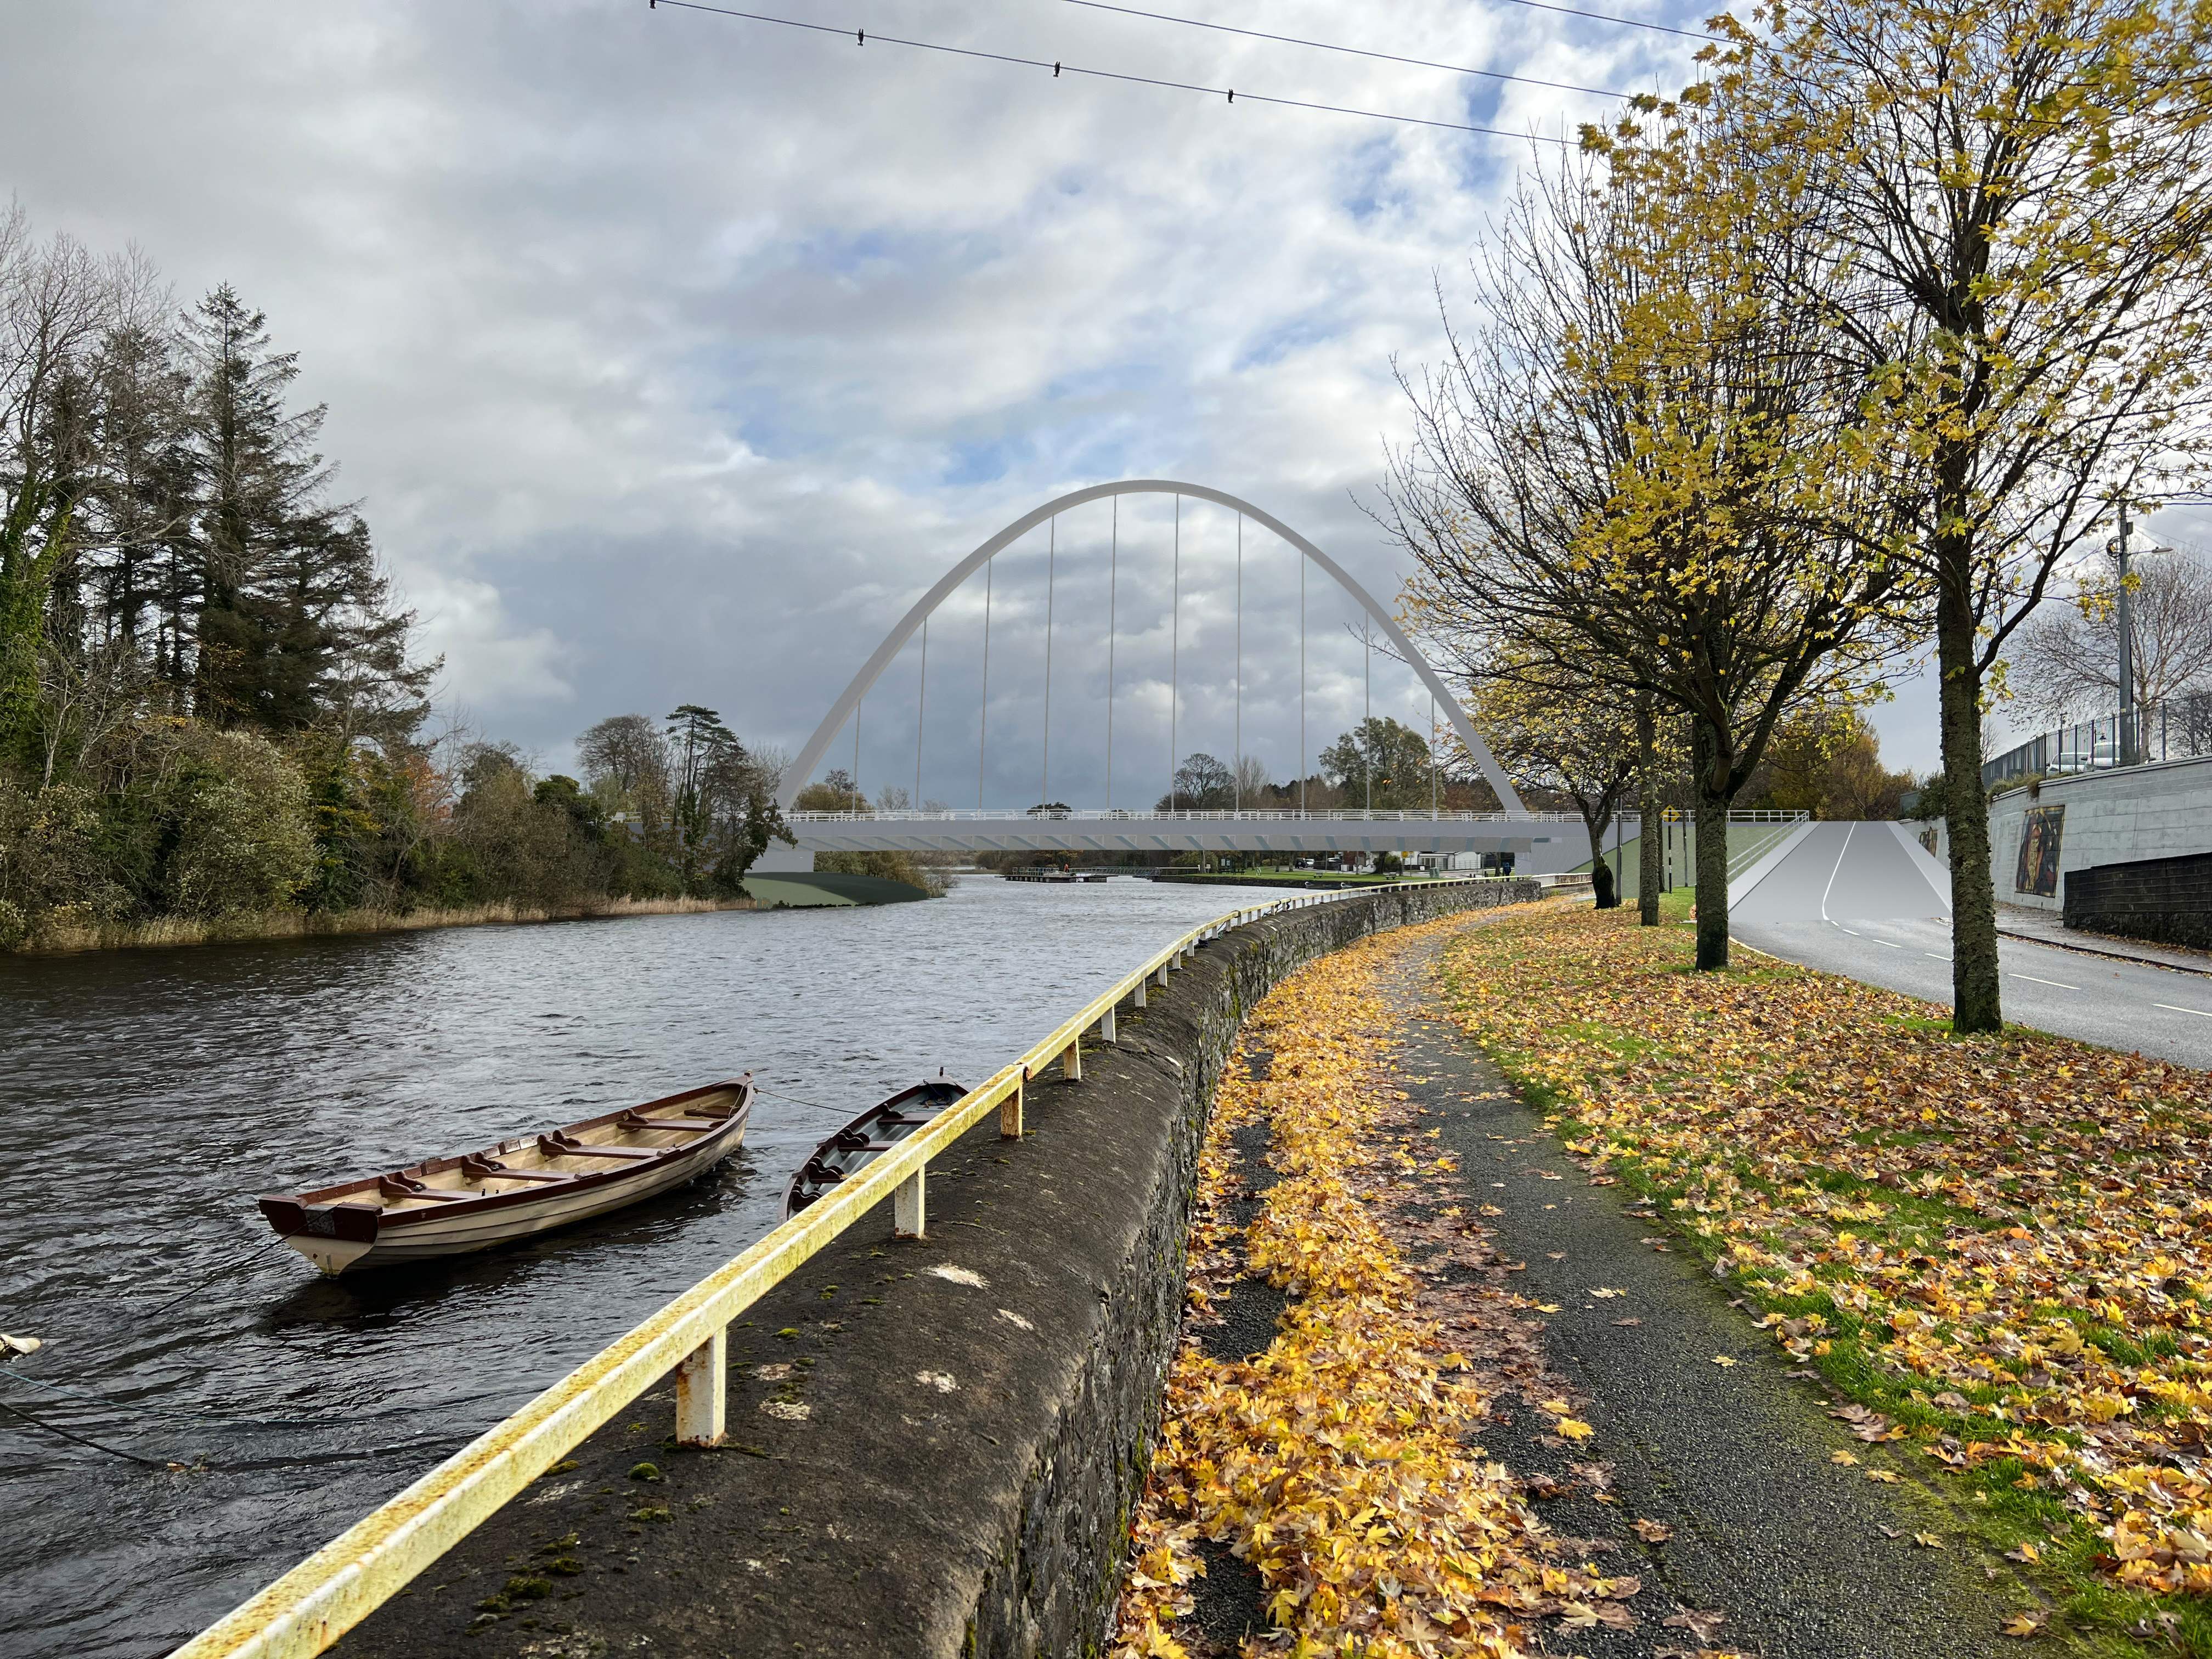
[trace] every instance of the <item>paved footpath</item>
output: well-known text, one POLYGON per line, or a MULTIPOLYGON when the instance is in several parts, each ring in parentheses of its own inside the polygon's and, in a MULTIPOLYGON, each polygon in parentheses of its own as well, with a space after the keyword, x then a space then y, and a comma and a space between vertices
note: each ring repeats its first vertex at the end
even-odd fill
POLYGON ((1648 1588, 1631 1606, 1644 1620, 1633 1632, 1547 1630, 1547 1651, 1602 1659, 1725 1650, 1785 1659, 1953 1659, 1953 1656, 2055 1653, 2057 1642, 2001 1638, 2002 1619, 2034 1601, 2002 1559, 1982 1552, 1945 1498, 1923 1485, 1926 1459, 1863 1443, 1833 1417, 1820 1383, 1786 1376, 1789 1363, 1686 1248, 1674 1243, 1624 1188, 1593 1185, 1492 1063, 1442 1017, 1431 976, 1443 940, 1407 955, 1391 986, 1399 1007, 1414 1012, 1402 1042, 1403 1085, 1442 1129, 1442 1146, 1460 1155, 1467 1211, 1482 1215, 1504 1261, 1527 1263, 1506 1282, 1538 1303, 1556 1306, 1540 1337, 1548 1366, 1572 1387, 1596 1437, 1569 1450, 1533 1401, 1498 1401, 1480 1443, 1522 1478, 1553 1473, 1565 1490, 1537 1510, 1559 1534, 1618 1542, 1608 1571, 1635 1560, 1648 1588), (1726 1614, 1708 1633, 1661 1622, 1645 1603, 1726 1614), (1673 1530, 1666 1542, 1647 1545, 1632 1523, 1641 1519, 1673 1530), (1865 1478, 1870 1467, 1894 1470, 1900 1484, 1881 1486, 1865 1478), (1916 1544, 1919 1533, 1939 1535, 1945 1548, 1916 1544), (1837 1450, 1860 1459, 1855 1467, 1832 1463, 1837 1450))

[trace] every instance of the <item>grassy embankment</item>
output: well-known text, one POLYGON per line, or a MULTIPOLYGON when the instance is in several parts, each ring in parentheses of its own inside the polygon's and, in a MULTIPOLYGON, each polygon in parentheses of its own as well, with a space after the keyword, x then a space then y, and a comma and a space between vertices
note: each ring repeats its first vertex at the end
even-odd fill
POLYGON ((411 931, 460 927, 699 913, 755 908, 751 900, 672 899, 613 899, 584 906, 551 909, 522 907, 506 902, 461 908, 416 909, 404 913, 367 909, 322 912, 286 911, 244 913, 213 918, 170 917, 100 924, 51 921, 17 949, 15 955, 64 954, 107 949, 161 948, 222 943, 411 931))
MULTIPOLYGON (((1730 1283, 1778 1344, 1855 1407, 1870 1480, 1898 1480, 1871 1448, 1920 1455, 1899 1467, 1942 1474, 1960 1511, 2047 1589, 2070 1623, 2117 1651, 2138 1631, 2191 1654, 2212 1656, 2212 1486, 2196 1471, 2212 1438, 2212 1201, 2198 1185, 2212 1120, 2212 1074, 2015 1028, 1998 1036, 1955 1037, 1940 1007, 1747 953, 1727 973, 1697 975, 1686 929, 1638 927, 1625 910, 1507 915, 1454 942, 1443 973, 1453 1014, 1553 1118, 1569 1150, 1650 1198, 1730 1283)), ((1670 921, 1686 914, 1686 894, 1667 897, 1670 921)))

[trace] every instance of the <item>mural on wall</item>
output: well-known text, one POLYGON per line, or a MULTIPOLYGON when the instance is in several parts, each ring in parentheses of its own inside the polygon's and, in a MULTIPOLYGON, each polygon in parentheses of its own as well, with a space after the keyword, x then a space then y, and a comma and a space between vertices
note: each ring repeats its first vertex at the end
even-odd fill
POLYGON ((2049 898, 2057 895, 2063 819, 2065 806, 2060 805, 2028 807, 2024 815, 2015 881, 2016 891, 2049 898))

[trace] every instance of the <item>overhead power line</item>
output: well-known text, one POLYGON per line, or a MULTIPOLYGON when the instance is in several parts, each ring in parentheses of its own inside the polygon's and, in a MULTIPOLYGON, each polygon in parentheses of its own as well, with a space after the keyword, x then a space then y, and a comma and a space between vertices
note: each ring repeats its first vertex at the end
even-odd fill
MULTIPOLYGON (((1063 0, 1066 4, 1243 37, 1296 46, 1344 55, 1557 90, 1618 98, 1631 95, 1619 91, 1555 82, 1498 71, 1329 43, 1109 3, 1107 0, 1063 0)), ((1690 31, 1666 28, 1665 33, 1690 35, 1690 31)), ((1629 20, 1602 18, 1605 21, 1627 23, 1629 20)), ((1598 17, 1596 13, 1571 13, 1576 15, 1598 17)), ((1662 30, 1659 25, 1634 25, 1662 30)), ((1544 6, 1540 9, 1562 10, 1566 9, 1544 6)), ((1705 35, 1691 35, 1698 40, 1711 38, 1705 35)))
POLYGON ((1565 146, 1569 141, 1490 127, 1252 93, 1237 89, 1085 67, 1066 63, 869 33, 862 29, 845 28, 702 3, 698 0, 647 0, 653 9, 664 3, 674 9, 793 28, 816 33, 852 37, 860 46, 873 42, 994 63, 1050 70, 1056 79, 1064 75, 1183 91, 1275 106, 1340 114, 1408 125, 1565 146))

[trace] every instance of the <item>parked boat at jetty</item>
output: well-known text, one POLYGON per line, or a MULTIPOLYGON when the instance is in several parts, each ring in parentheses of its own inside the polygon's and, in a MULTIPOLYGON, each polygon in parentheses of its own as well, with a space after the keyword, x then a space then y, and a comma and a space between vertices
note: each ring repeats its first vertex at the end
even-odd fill
POLYGON ((430 1158, 406 1168, 290 1195, 263 1195, 258 1207, 283 1241, 330 1275, 471 1252, 566 1225, 640 1201, 704 1174, 740 1146, 755 1092, 748 1075, 497 1144, 475 1154, 430 1158))
POLYGON ((902 1091, 863 1113, 822 1143, 793 1178, 787 1189, 784 1212, 787 1218, 806 1207, 839 1183, 933 1120, 939 1113, 967 1093, 965 1087, 947 1079, 940 1070, 939 1077, 902 1091))

